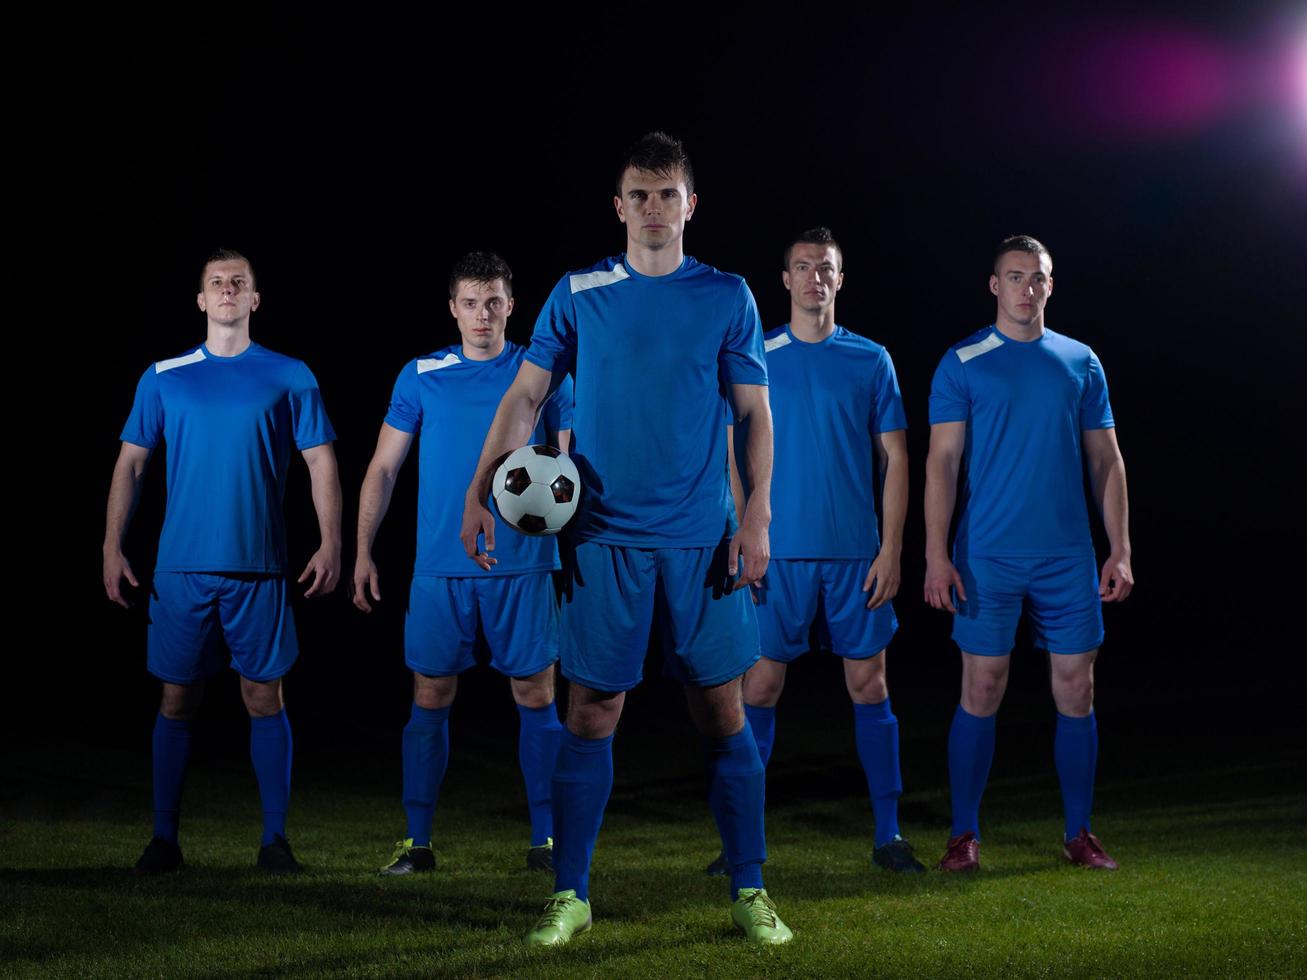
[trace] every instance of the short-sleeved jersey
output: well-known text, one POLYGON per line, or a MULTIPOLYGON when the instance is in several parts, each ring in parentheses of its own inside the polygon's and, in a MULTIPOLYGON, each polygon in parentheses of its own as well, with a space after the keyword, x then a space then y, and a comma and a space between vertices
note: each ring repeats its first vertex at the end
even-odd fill
POLYGON ((725 432, 721 400, 732 384, 767 384, 761 326, 753 296, 743 278, 721 272, 687 256, 675 272, 651 278, 632 270, 623 254, 563 278, 553 290, 536 323, 527 360, 551 372, 570 371, 575 379, 574 455, 586 490, 572 531, 578 539, 637 548, 712 548, 727 532, 731 505, 727 475, 725 432))
POLYGON ((1088 346, 1047 329, 1037 341, 1013 341, 991 325, 950 348, 935 371, 930 398, 930 424, 966 421, 965 478, 959 501, 955 554, 961 557, 1066 557, 1093 552, 1084 489, 1082 431, 1115 427, 1104 373, 1096 355, 1088 346))
MULTIPOLYGON (((484 362, 464 358, 460 343, 406 363, 396 381, 385 422, 396 429, 419 436, 419 494, 415 575, 454 577, 515 574, 559 568, 556 540, 552 537, 532 537, 504 527, 496 536, 495 564, 488 574, 473 567, 460 542, 465 490, 473 478, 482 448, 501 398, 515 378, 525 353, 521 346, 508 341, 498 357, 484 362)), ((572 427, 572 381, 567 377, 545 404, 531 443, 544 444, 547 433, 572 427)))
POLYGON ((774 433, 771 541, 771 557, 783 559, 844 559, 875 558, 880 544, 875 511, 875 487, 879 480, 873 454, 873 437, 879 433, 907 428, 895 369, 886 348, 837 325, 832 335, 814 344, 797 339, 786 324, 766 335, 765 345, 774 433))
POLYGON ((132 410, 120 439, 152 450, 162 440, 166 445, 167 505, 156 565, 156 571, 286 573, 286 535, 282 507, 291 448, 303 451, 336 439, 313 374, 304 363, 253 343, 233 358, 216 356, 202 345, 181 356, 154 363, 139 380, 132 410))

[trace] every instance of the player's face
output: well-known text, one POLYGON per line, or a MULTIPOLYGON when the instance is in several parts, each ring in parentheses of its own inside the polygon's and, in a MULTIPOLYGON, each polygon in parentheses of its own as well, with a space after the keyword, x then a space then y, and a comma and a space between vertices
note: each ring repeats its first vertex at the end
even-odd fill
POLYGON ((513 300, 508 294, 502 278, 489 282, 460 280, 454 298, 450 300, 450 310, 456 321, 464 347, 494 354, 502 347, 507 320, 513 310, 513 300))
POLYGON ((1053 288, 1050 257, 1046 254, 1015 251, 1003 254, 1000 259, 998 272, 990 277, 990 290, 997 297, 998 317, 1025 327, 1042 320, 1045 306, 1053 288))
POLYGON ((681 239, 685 223, 691 219, 698 197, 688 193, 683 174, 679 170, 666 176, 629 167, 622 178, 622 195, 613 199, 618 217, 627 227, 628 239, 655 251, 681 239))
POLYGON ((808 313, 819 314, 825 311, 834 303, 836 294, 842 286, 843 279, 838 251, 832 246, 809 243, 800 243, 793 246, 790 257, 789 268, 783 272, 783 283, 790 294, 794 306, 808 313))
POLYGON ((260 296, 254 289, 254 279, 249 264, 242 260, 210 262, 205 268, 203 278, 203 289, 197 296, 197 304, 211 322, 228 325, 233 325, 247 319, 252 312, 258 308, 260 296))

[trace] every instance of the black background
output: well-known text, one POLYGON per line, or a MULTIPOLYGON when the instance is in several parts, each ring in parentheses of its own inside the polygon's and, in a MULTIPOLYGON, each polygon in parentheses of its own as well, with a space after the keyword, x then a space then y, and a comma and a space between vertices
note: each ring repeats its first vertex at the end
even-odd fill
MULTIPOLYGON (((495 249, 515 268, 517 305, 508 336, 525 343, 539 306, 559 276, 623 248, 611 201, 615 162, 630 141, 657 127, 684 138, 695 162, 699 208, 685 235, 687 253, 748 278, 769 328, 789 314, 778 272, 788 234, 819 223, 834 228, 847 260, 838 321, 887 345, 895 359, 909 415, 912 491, 890 678, 899 715, 942 726, 956 703, 958 669, 947 617, 924 608, 922 508, 929 377, 945 348, 993 319, 987 278, 994 245, 1008 233, 1031 233, 1049 244, 1057 263, 1048 324, 1093 346, 1105 365, 1129 478, 1136 593, 1107 614, 1108 639, 1099 668, 1099 713, 1155 703, 1160 720, 1238 716, 1255 732, 1300 688, 1299 462, 1307 233, 1307 107, 1254 96, 1181 123, 1120 113, 1149 99, 1148 44, 1176 37, 1249 65, 1280 49, 1286 20, 1272 8, 1201 14, 1102 12, 1088 19, 1023 8, 961 15, 834 17, 818 9, 705 13, 679 4, 658 10, 442 13, 440 21, 285 18, 217 10, 211 22, 82 25, 75 39, 55 31, 19 98, 19 182, 10 209, 30 232, 18 245, 38 267, 23 332, 33 373, 62 374, 41 409, 33 471, 18 476, 35 509, 17 508, 28 582, 10 623, 43 640, 22 640, 11 703, 59 729, 145 747, 158 691, 144 669, 144 612, 110 606, 99 583, 104 497, 137 377, 150 362, 183 352, 205 335, 194 286, 204 255, 221 244, 252 256, 262 297, 252 336, 314 368, 335 426, 346 505, 343 578, 352 570, 356 498, 396 372, 407 359, 456 340, 445 283, 452 261, 470 248, 495 249), (1113 37, 1145 40, 1113 61, 1113 37), (1115 110, 1094 98, 1126 86, 1115 110)), ((297 605, 303 656, 286 684, 300 747, 322 750, 345 728, 387 735, 403 725, 410 693, 399 641, 414 539, 416 465, 407 464, 376 549, 387 601, 368 619, 344 595, 297 605)), ((138 572, 149 574, 165 501, 161 461, 155 458, 126 549, 138 572)), ((296 574, 317 544, 306 472, 295 460, 286 503, 296 574)), ((503 680, 480 671, 465 681, 458 724, 477 724, 469 700, 507 721, 512 716, 503 680)), ((1010 700, 1051 713, 1038 661, 1019 651, 1010 700)), ((845 703, 835 664, 802 667, 817 703, 845 703)), ((623 725, 630 738, 676 694, 654 681, 623 725)), ((230 678, 216 685, 208 717, 240 718, 230 678)))

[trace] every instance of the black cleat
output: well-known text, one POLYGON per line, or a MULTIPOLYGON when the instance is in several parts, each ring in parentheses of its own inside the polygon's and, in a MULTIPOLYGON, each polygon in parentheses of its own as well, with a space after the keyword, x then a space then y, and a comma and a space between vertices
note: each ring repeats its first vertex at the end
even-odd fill
POLYGON ((147 876, 172 872, 181 868, 184 862, 181 850, 177 843, 157 836, 151 840, 133 868, 133 874, 137 876, 147 876))
POLYGON ((874 848, 872 858, 874 864, 883 869, 898 873, 924 873, 926 869, 915 857, 912 847, 909 842, 897 835, 893 840, 879 847, 874 848))
POLYGON ((714 860, 707 865, 704 872, 707 876, 714 877, 722 877, 730 875, 731 871, 729 863, 724 852, 721 852, 714 860))
POLYGON ((431 846, 415 846, 412 838, 397 842, 390 862, 378 872, 384 876, 394 876, 433 871, 436 863, 431 846))
POLYGON ((537 871, 554 871, 552 856, 553 844, 552 838, 548 838, 544 845, 534 845, 529 848, 526 855, 526 866, 528 870, 537 871))
POLYGON ((263 871, 276 875, 293 875, 301 873, 303 869, 293 855, 289 842, 284 836, 277 834, 271 843, 262 846, 258 854, 257 865, 263 871))

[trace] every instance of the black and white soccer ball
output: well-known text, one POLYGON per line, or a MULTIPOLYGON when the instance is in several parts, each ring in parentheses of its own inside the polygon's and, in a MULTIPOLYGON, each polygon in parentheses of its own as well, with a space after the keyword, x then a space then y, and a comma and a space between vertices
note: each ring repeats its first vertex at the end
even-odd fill
POLYGON ((576 512, 581 493, 581 483, 577 468, 569 456, 557 449, 546 445, 534 445, 520 448, 509 455, 496 470, 492 484, 492 494, 501 518, 516 530, 529 535, 544 535, 557 534, 576 512))

